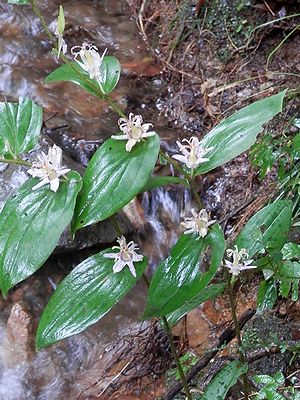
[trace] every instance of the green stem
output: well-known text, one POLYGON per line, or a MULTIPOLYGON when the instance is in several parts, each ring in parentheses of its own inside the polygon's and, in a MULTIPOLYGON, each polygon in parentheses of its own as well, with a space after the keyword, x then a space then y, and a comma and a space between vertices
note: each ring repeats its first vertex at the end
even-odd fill
MULTIPOLYGON (((227 270, 226 272, 227 284, 230 307, 233 321, 237 339, 238 347, 239 358, 241 362, 241 363, 245 364, 247 362, 246 357, 242 350, 242 342, 240 329, 236 312, 236 308, 235 297, 233 289, 234 281, 231 277, 229 272, 227 270)), ((244 399, 247 400, 249 399, 249 388, 247 376, 245 373, 243 376, 244 395, 244 399)))
POLYGON ((121 118, 126 118, 127 120, 127 117, 118 105, 107 95, 103 97, 107 102, 112 110, 116 112, 121 118))
MULTIPOLYGON (((185 376, 183 369, 181 365, 179 357, 177 353, 176 347, 173 340, 172 332, 166 317, 162 315, 162 321, 166 332, 174 360, 176 364, 177 369, 179 373, 181 381, 185 391, 188 400, 193 400, 189 389, 188 383, 185 376)), ((145 273, 142 276, 145 282, 148 289, 149 289, 150 283, 145 273)))
POLYGON ((171 349, 173 357, 177 367, 181 381, 185 391, 186 396, 188 400, 192 400, 192 396, 189 388, 187 380, 178 356, 176 347, 173 340, 172 332, 166 317, 162 315, 162 319, 171 349))
POLYGON ((0 158, 0 163, 4 163, 11 164, 21 165, 31 167, 32 165, 31 163, 24 160, 18 159, 10 159, 0 158))
POLYGON ((193 177, 190 181, 190 186, 195 199, 198 206, 201 210, 203 208, 203 204, 201 199, 198 193, 196 185, 194 178, 193 177))
POLYGON ((55 43, 55 38, 54 36, 49 29, 47 24, 44 18, 36 4, 35 0, 30 0, 30 3, 34 12, 39 19, 43 27, 43 28, 49 39, 52 43, 55 43))

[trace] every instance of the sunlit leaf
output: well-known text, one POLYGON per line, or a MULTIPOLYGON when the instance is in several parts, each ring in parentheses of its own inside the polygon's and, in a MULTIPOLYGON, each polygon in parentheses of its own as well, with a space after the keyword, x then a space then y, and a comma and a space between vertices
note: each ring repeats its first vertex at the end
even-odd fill
POLYGON ((223 292, 226 284, 221 283, 219 284, 212 284, 206 287, 198 293, 195 297, 188 301, 181 307, 167 316, 168 323, 173 326, 184 316, 192 310, 197 307, 201 304, 210 299, 213 299, 223 292))
MULTIPOLYGON (((103 94, 97 82, 89 77, 89 74, 85 71, 75 62, 72 62, 68 64, 64 64, 52 72, 46 77, 45 82, 48 83, 63 81, 67 81, 72 82, 79 85, 88 92, 98 97, 103 97, 103 94)), ((105 78, 102 87, 104 94, 109 94, 116 86, 118 82, 120 77, 121 67, 119 61, 115 57, 111 56, 105 56, 101 65, 102 76, 106 77, 105 78)))
POLYGON ((72 219, 76 197, 81 187, 81 178, 79 174, 75 172, 70 172, 67 176, 67 180, 62 181, 57 192, 55 193, 45 186, 37 190, 32 190, 33 186, 37 184, 38 179, 28 179, 6 203, 0 215, 0 288, 5 296, 9 289, 16 284, 33 274, 47 259, 54 250, 60 236, 72 219))
POLYGON ((83 186, 78 198, 75 211, 72 230, 75 231, 83 227, 99 221, 104 220, 117 212, 136 196, 142 189, 148 181, 153 171, 158 155, 160 143, 158 136, 156 135, 134 146, 130 153, 126 151, 124 141, 118 141, 111 139, 107 140, 96 152, 90 161, 83 179, 83 186))
POLYGON ((135 263, 137 276, 134 278, 126 266, 121 272, 113 273, 113 268, 114 260, 106 258, 103 255, 108 252, 111 253, 112 249, 107 249, 85 260, 74 269, 58 286, 48 303, 41 317, 36 338, 36 348, 40 349, 58 341, 80 332, 96 322, 106 314, 115 304, 121 300, 130 289, 134 286, 145 270, 147 263, 145 256, 143 261, 135 263))
POLYGON ((263 125, 273 118, 277 114, 282 111, 283 98, 284 98, 286 91, 279 92, 279 94, 257 101, 250 105, 243 108, 224 120, 205 136, 200 143, 206 148, 213 147, 213 150, 208 153, 209 161, 205 162, 198 167, 196 171, 196 175, 205 173, 229 161, 250 148, 254 143, 258 134, 262 131, 263 125))
POLYGON ((288 200, 282 200, 274 203, 270 204, 259 211, 248 221, 238 236, 235 242, 239 249, 244 248, 246 249, 250 257, 252 257, 259 251, 265 248, 268 249, 280 249, 286 241, 289 230, 290 230, 292 214, 292 203, 288 200))
POLYGON ((215 223, 205 238, 201 238, 194 235, 188 235, 182 234, 176 244, 171 250, 171 255, 160 263, 151 281, 148 296, 144 318, 166 315, 185 305, 203 290, 214 276, 222 261, 225 249, 225 242, 223 232, 220 226, 215 223), (208 246, 210 248, 211 254, 210 266, 206 272, 200 272, 200 262, 204 268, 205 263, 203 259, 208 246))
POLYGON ((11 4, 16 4, 21 5, 30 4, 30 0, 8 0, 8 3, 11 4))
POLYGON ((241 364, 240 361, 233 361, 221 369, 208 385, 204 393, 200 398, 202 400, 224 400, 229 389, 236 383, 238 378, 245 373, 246 373, 248 368, 246 364, 241 364))
POLYGON ((271 309, 274 305, 277 299, 277 289, 276 284, 273 279, 268 279, 270 280, 264 280, 260 283, 257 296, 257 313, 261 313, 266 310, 271 309))
POLYGON ((33 101, 27 98, 19 98, 19 103, 12 103, 4 102, 0 103, 0 136, 3 143, 1 155, 17 156, 21 153, 26 152, 33 149, 37 143, 40 135, 42 124, 42 108, 34 103, 33 101))

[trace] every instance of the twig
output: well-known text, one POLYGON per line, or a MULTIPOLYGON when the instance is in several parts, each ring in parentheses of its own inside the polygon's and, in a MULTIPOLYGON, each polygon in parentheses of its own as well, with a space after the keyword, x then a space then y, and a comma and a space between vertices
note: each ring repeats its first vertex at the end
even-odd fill
MULTIPOLYGON (((204 355, 189 371, 186 375, 187 382, 189 382, 203 369, 204 369, 215 356, 225 343, 226 345, 236 336, 235 329, 232 325, 231 327, 229 327, 220 335, 218 344, 216 349, 204 355)), ((164 397, 164 400, 171 400, 181 391, 183 387, 181 383, 177 381, 164 397)), ((240 329, 242 329, 247 322, 252 318, 256 311, 257 310, 248 310, 238 319, 240 329)))

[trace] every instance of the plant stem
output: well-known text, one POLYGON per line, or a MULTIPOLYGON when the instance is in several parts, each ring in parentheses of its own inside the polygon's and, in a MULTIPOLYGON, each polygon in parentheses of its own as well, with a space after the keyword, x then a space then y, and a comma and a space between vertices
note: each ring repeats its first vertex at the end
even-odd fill
POLYGON ((43 27, 43 28, 49 39, 52 43, 55 43, 55 39, 53 35, 49 29, 47 24, 37 5, 36 4, 35 0, 30 0, 30 3, 34 12, 39 19, 43 27))
MULTIPOLYGON (((232 283, 230 274, 227 270, 226 273, 228 292, 230 307, 235 330, 237 339, 238 347, 239 358, 241 362, 241 363, 245 364, 247 361, 245 355, 242 350, 242 342, 240 329, 237 316, 236 313, 236 308, 235 297, 233 289, 233 283, 232 283)), ((247 375, 245 374, 243 375, 244 395, 244 399, 247 400, 249 399, 249 391, 247 375)))
POLYGON ((10 159, 0 158, 0 163, 4 163, 11 164, 21 165, 31 167, 32 165, 31 163, 24 160, 18 159, 10 159))
MULTIPOLYGON (((177 353, 176 347, 173 340, 172 332, 166 317, 162 315, 162 321, 166 332, 174 360, 176 364, 177 369, 179 373, 182 384, 186 394, 188 400, 193 400, 189 389, 188 383, 181 365, 179 357, 177 353)), ((147 288, 149 288, 150 284, 150 283, 145 273, 142 276, 146 284, 147 288)))
POLYGON ((173 340, 172 332, 166 317, 162 315, 162 319, 171 349, 174 360, 176 364, 176 366, 180 376, 180 379, 184 388, 186 396, 188 400, 192 400, 192 396, 190 391, 189 388, 187 380, 181 364, 180 361, 179 357, 177 353, 176 347, 173 340))
POLYGON ((190 183, 190 186, 195 199, 197 204, 200 209, 204 208, 203 207, 203 204, 201 199, 197 191, 197 189, 194 178, 192 178, 189 183, 190 183))

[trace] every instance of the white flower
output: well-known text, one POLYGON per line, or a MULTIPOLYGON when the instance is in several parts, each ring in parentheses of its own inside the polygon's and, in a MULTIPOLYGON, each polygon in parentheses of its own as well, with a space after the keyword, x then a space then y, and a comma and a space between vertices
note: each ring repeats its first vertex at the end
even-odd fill
POLYGON ((189 139, 183 139, 181 144, 178 140, 176 143, 178 145, 179 149, 182 154, 176 154, 171 157, 182 162, 186 164, 189 169, 194 169, 204 162, 209 161, 209 158, 204 157, 207 153, 213 149, 214 147, 204 148, 197 137, 192 137, 189 139), (183 144, 184 141, 188 144, 183 144))
POLYGON ((37 162, 33 162, 32 167, 27 172, 33 177, 37 177, 42 179, 39 183, 32 188, 33 191, 49 183, 50 185, 50 190, 56 192, 59 187, 59 177, 68 173, 71 169, 63 168, 61 164, 62 162, 62 151, 60 147, 55 145, 48 150, 48 156, 43 152, 37 156, 38 160, 37 162))
POLYGON ((74 60, 79 64, 81 68, 88 72, 90 79, 95 79, 101 88, 101 84, 105 81, 105 77, 101 68, 102 63, 105 55, 108 49, 105 49, 102 55, 99 54, 98 49, 95 45, 90 44, 86 43, 83 43, 82 46, 76 46, 72 47, 71 52, 74 56, 74 60), (77 59, 80 57, 81 61, 77 59))
POLYGON ((126 144, 126 149, 129 153, 135 144, 141 141, 141 139, 153 136, 157 133, 153 131, 147 132, 153 126, 151 123, 147 123, 143 124, 143 120, 141 115, 135 115, 131 112, 128 119, 124 118, 119 119, 118 123, 121 130, 125 134, 121 135, 116 135, 112 136, 113 139, 118 140, 129 140, 126 144))
POLYGON ((139 250, 137 244, 131 241, 127 244, 126 239, 123 235, 122 237, 117 239, 119 246, 113 246, 112 249, 120 250, 116 253, 110 253, 104 254, 104 258, 111 258, 115 260, 113 268, 113 272, 116 273, 120 272, 127 265, 132 275, 136 278, 136 273, 135 268, 133 263, 138 262, 143 260, 143 255, 137 254, 135 250, 139 250))
POLYGON ((58 20, 57 18, 56 27, 54 33, 58 38, 58 59, 62 50, 63 54, 66 54, 67 50, 67 45, 64 39, 63 40, 63 35, 65 27, 65 21, 63 8, 64 7, 60 6, 59 11, 58 20))
POLYGON ((180 224, 187 230, 183 233, 186 234, 194 233, 198 234, 200 237, 204 237, 207 235, 209 226, 216 222, 217 221, 213 220, 209 221, 209 217, 208 214, 205 209, 203 209, 197 214, 195 210, 191 208, 191 211, 192 217, 184 217, 184 221, 180 224))
POLYGON ((225 261, 225 267, 228 268, 230 273, 235 276, 239 275, 240 272, 244 270, 256 268, 257 267, 253 265, 249 265, 251 264, 253 260, 248 260, 249 256, 246 250, 242 249, 239 251, 237 246, 235 246, 234 249, 235 250, 231 249, 226 250, 227 256, 231 257, 232 261, 226 260, 225 261))

